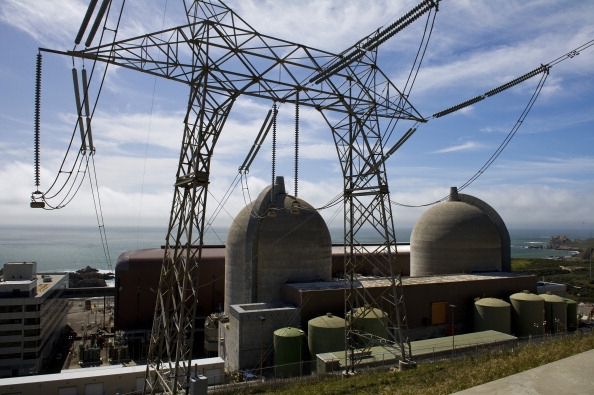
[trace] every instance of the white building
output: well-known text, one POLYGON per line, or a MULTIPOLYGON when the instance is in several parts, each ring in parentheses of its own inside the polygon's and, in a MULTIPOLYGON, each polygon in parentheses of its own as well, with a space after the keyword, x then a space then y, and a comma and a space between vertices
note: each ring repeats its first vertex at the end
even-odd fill
POLYGON ((3 275, 0 281, 0 377, 10 377, 30 375, 39 373, 53 353, 53 348, 66 324, 68 309, 68 300, 61 297, 68 284, 68 274, 51 274, 37 275, 37 262, 4 263, 3 275))

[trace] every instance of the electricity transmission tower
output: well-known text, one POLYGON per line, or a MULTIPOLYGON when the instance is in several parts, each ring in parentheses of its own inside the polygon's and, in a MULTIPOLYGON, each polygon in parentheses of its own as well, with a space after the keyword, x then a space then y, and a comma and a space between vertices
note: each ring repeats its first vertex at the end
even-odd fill
MULTIPOLYGON (((313 107, 320 113, 332 133, 344 180, 345 312, 362 307, 370 310, 378 308, 388 313, 392 349, 403 360, 410 360, 410 348, 403 332, 406 327, 406 317, 396 253, 396 241, 385 161, 415 131, 412 127, 398 138, 396 130, 399 121, 426 122, 407 99, 407 95, 398 89, 376 65, 377 47, 422 15, 437 11, 437 1, 424 1, 393 24, 366 37, 339 55, 260 34, 222 2, 215 0, 184 0, 187 21, 185 25, 141 36, 92 47, 88 38, 85 49, 68 51, 41 50, 122 67, 186 84, 190 92, 167 235, 165 252, 148 355, 145 392, 179 393, 187 390, 190 380, 193 341, 196 322, 197 288, 205 224, 205 211, 213 151, 237 98, 243 95, 274 102, 313 107), (370 261, 377 276, 389 282, 383 293, 371 292, 357 276, 361 255, 374 256, 370 261), (384 242, 372 247, 364 244, 361 239, 362 232, 384 242)), ((370 335, 353 329, 353 322, 357 317, 351 316, 346 338, 347 354, 347 370, 353 371, 357 360, 354 351, 360 338, 375 339, 370 335)), ((89 21, 86 17, 80 29, 83 33, 89 21)))

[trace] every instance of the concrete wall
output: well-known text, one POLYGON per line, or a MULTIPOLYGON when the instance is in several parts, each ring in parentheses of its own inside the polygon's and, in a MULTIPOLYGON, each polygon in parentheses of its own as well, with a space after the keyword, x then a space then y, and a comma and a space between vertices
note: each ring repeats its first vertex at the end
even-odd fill
MULTIPOLYGON (((156 298, 164 253, 164 249, 148 249, 146 250, 131 251, 121 254, 116 265, 114 326, 116 330, 151 329, 154 315, 156 298)), ((214 312, 223 304, 224 290, 224 247, 203 247, 199 282, 197 315, 205 317, 214 312)))
MULTIPOLYGON (((90 393, 91 390, 100 391, 99 393, 108 394, 128 393, 141 390, 143 388, 146 369, 146 365, 124 367, 118 366, 90 369, 75 369, 56 374, 13 378, 0 380, 0 395, 15 395, 71 393, 80 394, 90 393)), ((224 375, 224 363, 222 359, 217 357, 192 361, 193 374, 206 376, 210 385, 223 383, 224 375)))
POLYGON ((229 306, 228 322, 220 322, 219 331, 221 341, 219 345, 219 356, 225 360, 225 367, 228 372, 246 371, 259 370, 261 357, 264 366, 268 366, 273 360, 273 332, 280 328, 299 325, 298 321, 299 313, 298 309, 291 307, 276 307, 261 303, 253 303, 255 304, 235 305, 229 306))

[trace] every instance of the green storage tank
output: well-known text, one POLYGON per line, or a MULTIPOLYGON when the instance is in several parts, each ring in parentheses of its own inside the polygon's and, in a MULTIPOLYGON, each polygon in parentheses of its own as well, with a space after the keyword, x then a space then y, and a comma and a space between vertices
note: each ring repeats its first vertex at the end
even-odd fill
POLYGON ((345 338, 346 322, 343 318, 335 316, 330 313, 326 315, 314 318, 308 321, 308 346, 311 357, 315 359, 317 354, 322 353, 338 351, 345 351, 345 338))
POLYGON ((578 329, 578 306, 577 302, 568 298, 564 298, 567 306, 567 327, 568 331, 574 331, 578 329))
POLYGON ((484 298, 477 300, 474 304, 474 331, 477 332, 492 330, 507 334, 511 334, 511 305, 503 300, 494 298, 484 298))
MULTIPOLYGON (((391 337, 388 328, 388 314, 377 308, 372 308, 367 306, 357 308, 348 313, 346 318, 346 322, 351 322, 352 317, 352 328, 357 331, 368 333, 374 336, 386 339, 391 339, 391 337)), ((361 346, 373 344, 373 341, 362 341, 361 346)))
POLYGON ((566 332, 567 328, 567 305, 565 301, 562 297, 548 293, 540 295, 544 300, 546 331, 553 334, 566 332))
POLYGON ((544 299, 538 295, 533 294, 526 291, 525 292, 517 293, 510 296, 510 300, 512 307, 512 321, 515 335, 519 337, 538 336, 543 336, 545 332, 544 323, 545 323, 544 310, 544 299))
POLYGON ((278 378, 284 378, 300 376, 302 373, 302 361, 307 351, 305 348, 305 332, 299 329, 291 327, 279 328, 274 332, 273 337, 275 376, 278 378))

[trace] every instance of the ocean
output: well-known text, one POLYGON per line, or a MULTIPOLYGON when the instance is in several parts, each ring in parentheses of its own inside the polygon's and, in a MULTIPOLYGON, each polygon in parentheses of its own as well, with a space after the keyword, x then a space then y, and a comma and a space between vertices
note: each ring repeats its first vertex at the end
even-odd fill
MULTIPOLYGON (((115 268, 118 256, 125 251, 147 248, 158 248, 165 243, 167 229, 156 227, 114 227, 105 229, 109 254, 105 254, 98 227, 67 226, 48 227, 0 226, 0 263, 33 261, 37 262, 39 272, 72 272, 89 266, 106 272, 110 269, 106 255, 110 258, 111 266, 115 268)), ((565 235, 571 239, 587 239, 592 232, 588 230, 570 229, 510 229, 512 258, 548 258, 570 256, 571 252, 545 249, 527 248, 531 245, 540 244, 545 245, 551 236, 565 235)), ((226 241, 227 228, 214 228, 207 231, 205 235, 205 244, 222 245, 226 241)), ((397 242, 409 242, 411 229, 396 229, 397 242)), ((342 231, 330 231, 334 243, 341 243, 342 231)), ((374 242, 373 237, 363 241, 363 234, 361 242, 374 242)))

